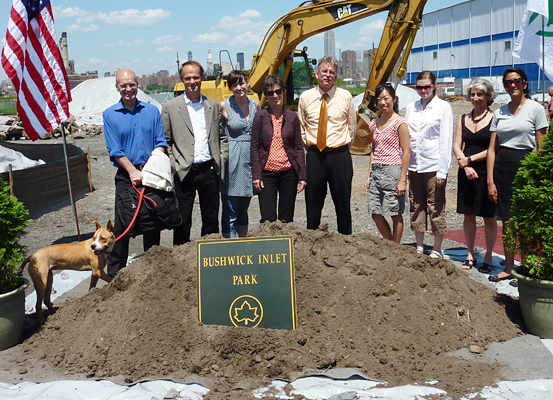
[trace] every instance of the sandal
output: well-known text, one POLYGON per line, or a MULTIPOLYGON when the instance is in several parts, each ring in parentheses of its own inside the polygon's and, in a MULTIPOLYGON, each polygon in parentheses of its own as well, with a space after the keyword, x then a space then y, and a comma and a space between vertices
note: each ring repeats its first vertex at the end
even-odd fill
POLYGON ((432 250, 429 256, 431 258, 438 259, 442 259, 443 257, 442 253, 435 250, 432 250))
POLYGON ((511 280, 515 278, 510 274, 503 277, 499 277, 497 273, 496 275, 490 275, 488 278, 489 282, 495 283, 506 280, 511 280))
POLYGON ((417 246, 416 250, 418 254, 423 254, 424 250, 424 248, 418 248, 417 246))
POLYGON ((492 265, 486 263, 482 263, 481 267, 478 270, 479 272, 484 274, 488 274, 492 271, 493 267, 492 265))
POLYGON ((475 263, 474 260, 470 259, 466 259, 462 265, 462 269, 467 270, 469 270, 473 268, 475 263))

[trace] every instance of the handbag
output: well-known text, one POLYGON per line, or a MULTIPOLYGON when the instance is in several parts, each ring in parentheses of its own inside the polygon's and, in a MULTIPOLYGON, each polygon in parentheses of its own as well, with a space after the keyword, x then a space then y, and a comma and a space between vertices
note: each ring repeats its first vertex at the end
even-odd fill
POLYGON ((167 229, 174 229, 182 224, 182 218, 179 209, 177 197, 174 191, 165 191, 144 186, 140 191, 133 184, 133 188, 129 188, 118 194, 117 210, 116 211, 121 220, 127 228, 129 237, 135 237, 148 232, 159 231, 167 229), (143 192, 143 198, 141 204, 140 201, 141 191, 143 192), (141 209, 137 212, 139 204, 141 209))

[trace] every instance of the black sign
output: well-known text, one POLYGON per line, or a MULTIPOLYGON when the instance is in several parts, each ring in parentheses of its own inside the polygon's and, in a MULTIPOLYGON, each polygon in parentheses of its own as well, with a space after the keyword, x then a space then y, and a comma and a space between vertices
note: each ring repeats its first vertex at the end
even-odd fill
POLYGON ((198 282, 198 313, 199 321, 205 324, 251 327, 261 327, 283 329, 296 329, 296 311, 292 236, 280 236, 278 237, 265 237, 198 241, 198 268, 197 272, 198 282))

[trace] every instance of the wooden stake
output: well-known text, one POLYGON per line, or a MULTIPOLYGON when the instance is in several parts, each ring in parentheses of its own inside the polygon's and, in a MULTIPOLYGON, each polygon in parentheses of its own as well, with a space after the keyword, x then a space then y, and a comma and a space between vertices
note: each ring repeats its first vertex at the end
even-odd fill
POLYGON ((13 176, 12 172, 13 172, 12 168, 12 164, 10 162, 9 167, 9 171, 8 175, 9 177, 10 195, 13 196, 14 196, 13 181, 13 176))
POLYGON ((88 171, 89 189, 91 193, 93 190, 92 177, 91 173, 91 169, 90 150, 88 146, 87 149, 87 159, 88 171))

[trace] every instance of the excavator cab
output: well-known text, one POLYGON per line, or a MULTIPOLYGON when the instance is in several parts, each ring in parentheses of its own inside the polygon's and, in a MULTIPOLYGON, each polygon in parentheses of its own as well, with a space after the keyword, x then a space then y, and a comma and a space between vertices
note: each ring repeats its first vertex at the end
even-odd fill
POLYGON ((307 47, 305 47, 301 50, 296 50, 289 55, 279 68, 278 73, 282 76, 285 83, 286 91, 285 106, 297 112, 300 94, 313 87, 312 70, 311 65, 316 65, 316 60, 310 60, 307 55, 307 47))

